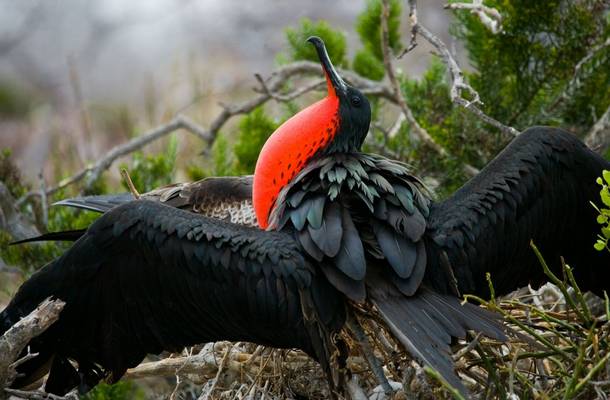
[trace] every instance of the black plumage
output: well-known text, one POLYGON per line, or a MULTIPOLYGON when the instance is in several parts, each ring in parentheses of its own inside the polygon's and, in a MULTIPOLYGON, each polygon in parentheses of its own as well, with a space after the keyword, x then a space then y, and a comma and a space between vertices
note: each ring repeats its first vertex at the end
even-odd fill
MULTIPOLYGON (((607 267, 610 260, 606 252, 596 252, 593 247, 599 227, 596 222, 596 211, 589 202, 599 202, 599 187, 595 182, 604 169, 610 169, 610 163, 586 147, 578 138, 560 128, 534 127, 525 131, 511 143, 478 175, 469 181, 452 196, 441 202, 433 204, 426 235, 430 271, 440 271, 449 267, 456 276, 457 286, 462 293, 475 293, 482 296, 489 295, 485 273, 490 272, 496 293, 503 294, 528 284, 541 284, 546 278, 529 244, 532 240, 539 248, 550 266, 560 274, 560 255, 573 267, 577 281, 582 288, 599 293, 610 288, 607 267), (448 265, 443 267, 443 254, 448 265)), ((440 289, 447 290, 447 281, 431 278, 440 289)))
POLYGON ((533 238, 553 259, 562 254, 578 263, 577 275, 588 289, 605 289, 605 279, 594 279, 595 271, 582 267, 601 260, 593 254, 594 218, 587 202, 595 198, 595 179, 608 164, 564 130, 537 127, 522 134, 475 178, 445 202, 433 203, 426 189, 403 163, 359 152, 370 122, 370 106, 365 97, 338 77, 319 38, 310 38, 321 60, 332 94, 339 107, 330 114, 335 136, 312 154, 288 184, 262 199, 273 203, 271 209, 263 208, 261 218, 269 218, 270 232, 254 228, 251 177, 223 178, 163 188, 138 200, 114 207, 122 198, 84 199, 64 203, 107 212, 81 235, 71 248, 28 280, 0 316, 0 334, 49 295, 64 299, 67 304, 58 322, 30 344, 39 356, 18 367, 24 376, 15 385, 24 385, 52 360, 48 389, 61 394, 78 385, 84 391, 105 377, 113 382, 148 354, 218 339, 248 341, 278 347, 298 347, 319 360, 332 385, 339 383, 334 372, 342 363, 345 348, 335 339, 354 300, 372 307, 403 346, 419 360, 437 369, 446 380, 467 393, 453 369, 449 346, 454 337, 462 338, 471 329, 501 340, 505 339, 499 317, 472 305, 459 303, 459 293, 485 294, 484 273, 490 271, 500 294, 542 277, 527 244, 533 238), (67 360, 76 361, 78 371, 67 360))

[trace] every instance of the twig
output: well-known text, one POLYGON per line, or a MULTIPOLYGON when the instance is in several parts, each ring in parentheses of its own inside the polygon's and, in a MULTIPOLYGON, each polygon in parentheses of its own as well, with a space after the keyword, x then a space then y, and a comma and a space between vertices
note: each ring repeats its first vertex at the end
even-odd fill
POLYGON ((394 70, 389 42, 388 24, 389 12, 389 7, 388 0, 382 0, 382 7, 381 21, 382 33, 382 49, 384 66, 393 91, 394 96, 399 106, 409 123, 413 128, 413 132, 427 145, 437 152, 441 156, 445 157, 449 154, 442 146, 438 145, 425 129, 421 127, 415 118, 411 110, 408 106, 405 100, 396 77, 394 70))
POLYGON ((219 365, 218 364, 218 369, 216 374, 212 381, 212 385, 207 392, 207 396, 203 397, 206 399, 213 394, 221 375, 225 368, 230 357, 233 348, 233 344, 232 346, 227 347, 219 365))
MULTIPOLYGON (((46 194, 50 195, 87 177, 85 186, 89 187, 99 178, 103 171, 109 168, 115 160, 127 154, 129 154, 166 135, 179 129, 184 129, 204 140, 210 140, 210 134, 187 117, 182 115, 178 115, 168 123, 160 126, 150 131, 127 142, 114 147, 92 165, 88 166, 72 176, 61 181, 55 186, 51 187, 46 190, 46 194)), ((33 196, 41 196, 37 190, 26 194, 17 201, 17 206, 19 206, 33 196)))
MULTIPOLYGON (((14 367, 19 364, 15 362, 27 344, 35 337, 42 333, 59 318, 59 315, 65 304, 60 300, 52 300, 48 299, 43 302, 27 316, 17 322, 0 337, 0 388, 8 387, 15 378, 17 374, 14 367)), ((0 400, 4 394, 0 392, 0 400)))
POLYGON ((386 394, 392 394, 393 390, 384 373, 381 363, 374 353, 367 337, 359 323, 354 315, 349 315, 347 321, 347 325, 357 341, 368 363, 378 382, 381 386, 386 394))
MULTIPOLYGON (((382 0, 381 26, 382 32, 382 43, 383 63, 391 85, 395 99, 407 120, 412 127, 414 132, 418 138, 442 157, 448 157, 449 155, 446 149, 437 143, 430 135, 417 121, 407 104, 395 74, 394 70, 389 42, 388 20, 389 16, 389 0, 382 0)), ((468 175, 473 176, 477 174, 473 171, 479 171, 469 165, 465 165, 464 170, 468 175)), ((416 24, 417 24, 417 16, 416 12, 409 14, 414 17, 416 24)))
POLYGON ((255 77, 261 86, 262 92, 268 95, 273 99, 279 102, 288 102, 293 100, 299 97, 308 92, 316 89, 323 86, 326 80, 320 79, 316 80, 307 85, 295 90, 291 93, 287 94, 280 94, 276 92, 270 90, 265 81, 260 74, 256 73, 255 77))
POLYGON ((359 383, 356 374, 346 383, 347 390, 352 400, 369 400, 359 383))
POLYGON ((473 3, 449 3, 444 6, 445 9, 449 9, 456 10, 460 9, 464 10, 468 10, 473 14, 477 15, 480 21, 494 34, 501 32, 502 17, 498 10, 492 7, 489 7, 482 4, 482 0, 473 0, 473 3))
POLYGON ((42 169, 39 173, 40 189, 40 201, 42 212, 42 224, 46 227, 48 223, 48 203, 47 194, 46 183, 42 169))
POLYGON ((604 153, 610 146, 610 105, 606 110, 602 116, 593 126, 587 134, 584 139, 585 143, 592 149, 600 153, 604 153))
POLYGON ((64 396, 60 396, 48 393, 41 391, 28 391, 12 389, 6 388, 4 391, 16 397, 24 399, 33 400, 78 400, 79 398, 76 390, 70 392, 64 396))
MULTIPOLYGON (((448 68, 452 78, 452 85, 450 91, 450 95, 452 102, 461 106, 468 110, 483 121, 495 127, 505 134, 511 137, 517 136, 520 132, 514 128, 503 124, 495 119, 489 116, 476 106, 482 103, 478 93, 465 81, 463 73, 447 47, 441 40, 424 27, 421 23, 417 22, 413 29, 437 49, 441 58, 448 68), (464 91, 468 92, 473 99, 467 100, 461 96, 464 91)), ((409 0, 411 6, 416 5, 416 0, 409 0)))
POLYGON ((125 182, 135 199, 139 199, 140 198, 140 194, 137 190, 128 172, 125 168, 121 168, 121 174, 125 182))
POLYGON ((465 347, 461 349, 453 355, 454 362, 455 361, 456 361, 463 357, 465 355, 469 353, 478 345, 480 340, 482 336, 483 335, 479 332, 469 344, 465 347))

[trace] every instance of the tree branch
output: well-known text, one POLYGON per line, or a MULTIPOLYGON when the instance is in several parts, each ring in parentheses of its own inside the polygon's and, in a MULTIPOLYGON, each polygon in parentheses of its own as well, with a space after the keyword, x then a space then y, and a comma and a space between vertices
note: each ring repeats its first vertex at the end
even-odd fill
POLYGON ((610 105, 604 113, 600 119, 595 123, 591 129, 587 134, 584 139, 585 143, 592 149, 597 152, 601 154, 605 153, 610 146, 610 105))
MULTIPOLYGON (((388 29, 389 7, 388 0, 382 0, 381 26, 382 30, 382 49, 384 66, 392 88, 395 101, 398 104, 417 137, 424 143, 442 157, 448 157, 449 155, 446 149, 437 143, 430 135, 417 121, 407 104, 395 74, 392 60, 392 56, 389 44, 389 33, 388 29)), ((464 170, 469 176, 475 176, 472 173, 479 170, 469 165, 465 165, 464 170)), ((416 10, 414 10, 411 16, 417 22, 416 10)))
POLYGON ((494 34, 501 32, 502 17, 498 10, 492 7, 489 7, 482 4, 482 0, 473 0, 473 3, 450 3, 445 5, 444 8, 446 9, 459 10, 457 9, 468 10, 473 14, 475 14, 484 25, 494 34))
MULTIPOLYGON (((59 315, 65 304, 63 301, 46 299, 33 311, 27 316, 17 322, 0 337, 0 388, 4 388, 10 386, 17 374, 15 368, 21 362, 17 359, 27 344, 35 337, 42 333, 59 318, 59 315)), ((0 399, 5 397, 4 392, 0 392, 0 399)))
MULTIPOLYGON (((415 19, 415 24, 412 28, 416 33, 420 35, 436 48, 439 53, 441 58, 448 68, 452 78, 452 85, 450 91, 450 95, 452 102, 461 106, 483 121, 497 128, 503 133, 511 137, 517 136, 520 132, 514 128, 503 124, 495 119, 485 114, 482 110, 477 107, 477 104, 482 104, 478 92, 465 81, 463 73, 459 66, 444 43, 415 19), (467 100, 461 96, 464 91, 469 93, 473 100, 467 100)), ((416 0, 408 0, 410 7, 416 7, 416 0)))

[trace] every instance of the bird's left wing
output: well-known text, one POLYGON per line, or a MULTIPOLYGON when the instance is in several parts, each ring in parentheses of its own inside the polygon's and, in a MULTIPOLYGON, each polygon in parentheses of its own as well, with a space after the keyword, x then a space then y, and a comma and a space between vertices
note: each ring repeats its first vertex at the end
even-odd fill
MULTIPOLYGON (((51 295, 67 302, 58 323, 30 344, 33 352, 40 352, 40 362, 53 357, 78 361, 81 375, 86 376, 99 365, 116 380, 130 367, 137 365, 147 353, 158 353, 164 350, 176 350, 188 345, 219 340, 250 341, 275 347, 300 348, 312 355, 313 350, 303 322, 300 295, 302 290, 319 291, 321 316, 329 326, 336 322, 341 324, 341 300, 324 290, 325 281, 318 279, 290 235, 278 232, 269 232, 205 217, 151 201, 139 200, 116 207, 99 218, 67 252, 35 274, 22 286, 10 304, 0 315, 0 333, 29 312, 42 300, 51 295)), ((21 370, 29 369, 25 363, 21 370)))

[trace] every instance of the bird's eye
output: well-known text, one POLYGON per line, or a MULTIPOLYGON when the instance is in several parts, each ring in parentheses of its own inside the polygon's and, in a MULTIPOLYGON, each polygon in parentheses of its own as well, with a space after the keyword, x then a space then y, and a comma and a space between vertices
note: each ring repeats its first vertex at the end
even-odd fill
POLYGON ((356 96, 352 96, 351 100, 351 104, 356 107, 359 107, 361 103, 361 101, 360 97, 356 96))

